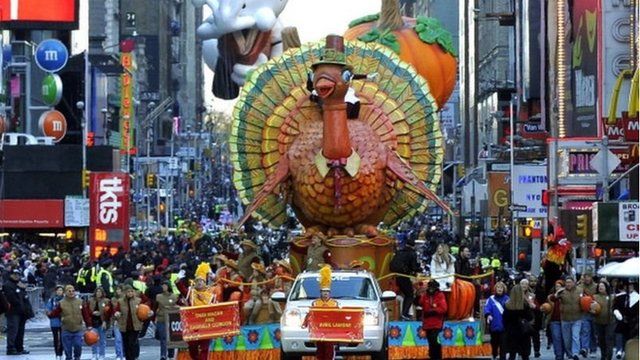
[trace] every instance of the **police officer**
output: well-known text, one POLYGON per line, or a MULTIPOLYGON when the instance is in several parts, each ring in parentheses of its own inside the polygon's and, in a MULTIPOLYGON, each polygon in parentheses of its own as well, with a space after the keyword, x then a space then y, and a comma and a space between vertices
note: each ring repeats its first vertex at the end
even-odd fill
POLYGON ((9 305, 9 309, 6 313, 7 325, 7 355, 15 355, 30 354, 25 350, 23 345, 25 325, 29 317, 29 312, 32 312, 31 305, 26 293, 26 285, 21 282, 21 273, 19 269, 14 269, 9 276, 9 281, 6 282, 3 287, 4 294, 9 305))
POLYGON ((114 293, 114 285, 112 273, 108 270, 112 264, 112 260, 108 259, 109 260, 105 260, 103 264, 99 269, 96 276, 96 281, 98 285, 102 288, 107 297, 111 298, 114 293))

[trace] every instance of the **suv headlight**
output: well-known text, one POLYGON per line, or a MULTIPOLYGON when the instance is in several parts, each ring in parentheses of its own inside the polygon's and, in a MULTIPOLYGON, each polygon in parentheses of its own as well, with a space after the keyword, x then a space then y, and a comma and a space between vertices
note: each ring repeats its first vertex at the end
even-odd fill
POLYGON ((363 324, 365 326, 375 326, 379 324, 379 311, 376 309, 366 309, 364 313, 363 324))
POLYGON ((301 327, 302 323, 302 315, 299 309, 295 308, 294 308, 287 310, 282 318, 283 320, 283 325, 287 327, 301 327))

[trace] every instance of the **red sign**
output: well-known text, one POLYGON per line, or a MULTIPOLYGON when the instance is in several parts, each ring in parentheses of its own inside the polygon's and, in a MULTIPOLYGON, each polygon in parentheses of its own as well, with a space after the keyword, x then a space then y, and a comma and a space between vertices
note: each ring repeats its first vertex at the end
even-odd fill
POLYGON ((129 177, 128 173, 117 173, 97 172, 90 174, 90 232, 89 236, 91 252, 91 257, 94 259, 99 256, 103 249, 109 247, 111 251, 121 246, 127 251, 129 247, 129 177))
POLYGON ((182 337, 184 341, 190 341, 215 338, 238 335, 240 332, 240 317, 238 301, 234 301, 202 306, 180 307, 180 317, 182 325, 182 337))
POLYGON ((66 29, 73 30, 78 29, 78 20, 79 0, 74 0, 0 0, 0 22, 5 29, 66 29))
POLYGON ((2 200, 0 203, 0 227, 5 228, 60 228, 64 227, 64 200, 2 200))
POLYGON ((361 308, 316 308, 312 307, 309 312, 308 319, 311 341, 318 341, 345 342, 351 343, 363 341, 363 324, 364 310, 361 308))
POLYGON ((603 120, 605 124, 606 133, 609 139, 609 140, 613 140, 624 139, 624 123, 622 119, 618 118, 615 125, 611 123, 611 125, 607 124, 607 118, 604 118, 603 120))
POLYGON ((627 112, 623 112, 624 136, 627 141, 639 141, 639 132, 640 124, 638 116, 633 117, 629 117, 627 112))

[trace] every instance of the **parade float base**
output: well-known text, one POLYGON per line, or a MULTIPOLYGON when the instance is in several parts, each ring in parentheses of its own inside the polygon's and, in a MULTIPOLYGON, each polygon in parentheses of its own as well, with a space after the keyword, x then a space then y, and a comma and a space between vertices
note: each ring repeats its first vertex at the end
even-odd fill
MULTIPOLYGON (((279 324, 261 324, 241 327, 241 333, 237 336, 215 339, 211 344, 209 360, 275 360, 280 359, 280 335, 279 324)), ((484 344, 479 321, 446 321, 439 338, 442 345, 443 358, 463 358, 484 357, 492 355, 490 344, 484 344)), ((428 359, 428 345, 426 333, 421 327, 421 322, 398 321, 389 323, 388 339, 390 359, 428 359)), ((187 350, 181 350, 176 359, 181 360, 190 360, 187 350)), ((368 357, 352 356, 344 359, 363 359, 368 357)), ((306 359, 314 359, 313 356, 306 359)))

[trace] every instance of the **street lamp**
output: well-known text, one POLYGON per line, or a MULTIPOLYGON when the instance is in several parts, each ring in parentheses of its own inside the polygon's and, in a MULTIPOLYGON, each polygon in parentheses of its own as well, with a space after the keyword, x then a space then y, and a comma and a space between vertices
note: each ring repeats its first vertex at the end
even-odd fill
MULTIPOLYGON (((86 161, 87 163, 86 146, 87 135, 86 120, 84 113, 85 103, 82 101, 78 101, 76 104, 77 109, 81 111, 81 119, 82 141, 82 177, 86 172, 86 161)), ((86 198, 87 196, 87 191, 85 187, 83 187, 83 197, 86 198)))

